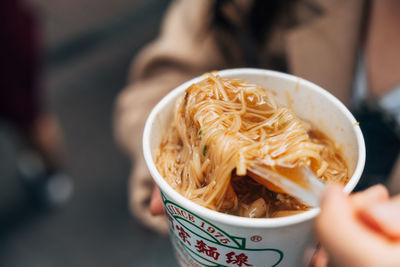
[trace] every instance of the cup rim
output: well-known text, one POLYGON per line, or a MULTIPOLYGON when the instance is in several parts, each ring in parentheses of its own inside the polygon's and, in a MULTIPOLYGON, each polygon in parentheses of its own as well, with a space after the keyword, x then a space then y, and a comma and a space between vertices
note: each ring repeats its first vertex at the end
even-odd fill
MULTIPOLYGON (((159 187, 161 192, 165 192, 169 196, 173 198, 179 205, 198 216, 222 223, 228 225, 239 227, 254 228, 271 228, 282 227, 300 223, 310 220, 315 217, 319 212, 320 208, 314 208, 295 215, 285 217, 273 218, 249 218, 226 214, 206 208, 186 198, 172 188, 159 173, 156 167, 151 154, 151 145, 150 134, 157 116, 171 100, 184 92, 189 86, 202 80, 205 77, 201 75, 186 82, 180 85, 171 91, 159 101, 153 109, 148 117, 144 128, 143 137, 143 151, 146 164, 153 179, 159 187)), ((344 192, 349 193, 353 190, 360 178, 364 168, 366 155, 364 139, 360 128, 355 118, 342 102, 326 90, 315 84, 302 78, 289 74, 276 71, 253 68, 236 68, 221 70, 216 73, 221 76, 244 75, 249 74, 269 77, 273 76, 277 78, 294 82, 301 82, 303 86, 306 86, 311 92, 320 94, 334 104, 354 126, 353 128, 356 136, 358 151, 358 160, 354 172, 349 181, 344 188, 344 192)))

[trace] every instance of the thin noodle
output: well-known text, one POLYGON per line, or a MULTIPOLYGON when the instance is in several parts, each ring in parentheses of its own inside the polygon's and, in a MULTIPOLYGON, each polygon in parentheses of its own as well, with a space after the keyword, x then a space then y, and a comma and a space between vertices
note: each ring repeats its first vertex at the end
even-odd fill
POLYGON ((346 183, 348 178, 347 167, 332 141, 305 122, 299 119, 289 108, 277 106, 273 100, 271 92, 260 86, 238 79, 225 78, 209 73, 204 76, 204 80, 189 87, 184 95, 177 100, 173 122, 162 141, 157 155, 156 162, 159 171, 169 184, 182 195, 202 205, 215 210, 237 214, 242 210, 250 206, 249 201, 258 194, 271 205, 278 202, 286 208, 299 209, 307 208, 284 194, 273 192, 257 183, 246 176, 248 168, 255 163, 262 164, 278 172, 283 168, 293 169, 302 164, 308 164, 321 180, 328 182, 337 182, 346 183), (257 188, 259 193, 242 192, 242 188, 257 188))

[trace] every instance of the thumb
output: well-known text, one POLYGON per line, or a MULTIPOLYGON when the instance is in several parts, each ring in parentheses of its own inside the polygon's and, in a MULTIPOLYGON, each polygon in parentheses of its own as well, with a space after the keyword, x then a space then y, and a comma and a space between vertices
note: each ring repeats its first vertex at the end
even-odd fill
POLYGON ((352 221, 352 213, 350 200, 347 197, 343 192, 341 187, 337 185, 328 185, 321 202, 321 211, 319 215, 316 220, 315 230, 318 237, 325 248, 334 247, 338 243, 342 243, 341 237, 342 233, 347 227, 347 221, 352 221))

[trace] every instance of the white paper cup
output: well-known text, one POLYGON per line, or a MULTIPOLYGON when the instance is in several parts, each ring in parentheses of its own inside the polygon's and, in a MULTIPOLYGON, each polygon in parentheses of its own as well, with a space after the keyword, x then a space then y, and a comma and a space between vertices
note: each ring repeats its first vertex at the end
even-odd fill
MULTIPOLYGON (((313 221, 320 209, 313 209, 293 216, 277 218, 247 218, 224 214, 203 207, 183 197, 170 186, 159 173, 155 165, 155 156, 161 140, 172 119, 173 108, 176 98, 184 93, 189 86, 202 80, 201 76, 189 81, 176 88, 163 98, 154 108, 149 116, 145 126, 143 138, 143 146, 145 161, 152 176, 161 191, 170 231, 172 241, 178 261, 181 266, 300 266, 305 264, 306 249, 311 245, 313 221)), ((223 77, 231 77, 244 79, 250 82, 259 84, 277 93, 275 99, 278 104, 291 107, 299 117, 310 121, 320 130, 341 145, 343 155, 349 168, 351 178, 345 187, 345 192, 351 192, 359 180, 363 170, 365 161, 365 147, 363 137, 359 126, 355 119, 349 111, 338 99, 322 88, 301 78, 286 74, 267 70, 245 68, 224 70, 217 73, 223 77)))

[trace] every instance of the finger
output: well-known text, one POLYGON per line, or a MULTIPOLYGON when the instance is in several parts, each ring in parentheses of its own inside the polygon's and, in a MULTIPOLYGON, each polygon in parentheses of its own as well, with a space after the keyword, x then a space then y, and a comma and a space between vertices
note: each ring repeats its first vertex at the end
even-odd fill
POLYGON ((389 198, 389 194, 387 188, 380 184, 371 187, 363 191, 355 193, 351 195, 351 201, 353 206, 357 209, 361 209, 375 203, 387 201, 389 198))
POLYGON ((375 185, 364 191, 355 194, 351 196, 352 203, 358 211, 359 217, 370 227, 375 230, 392 239, 399 238, 400 232, 400 224, 398 219, 400 212, 399 206, 400 204, 400 196, 395 197, 389 202, 389 194, 387 189, 382 185, 375 185), (395 204, 396 198, 399 203, 398 205, 395 204), (388 204, 393 201, 394 203, 388 204), (382 205, 378 204, 382 202, 382 205))
POLYGON ((370 260, 381 252, 384 253, 386 247, 383 243, 379 235, 375 232, 371 230, 358 220, 355 214, 350 198, 343 192, 341 187, 337 185, 328 186, 321 203, 321 211, 316 220, 316 233, 322 245, 327 251, 330 256, 330 260, 338 266, 363 266, 369 264, 370 260), (365 251, 375 251, 374 255, 365 256, 365 251))
POLYGON ((359 211, 359 216, 371 227, 382 233, 386 236, 391 239, 400 239, 400 201, 388 201, 381 203, 374 204, 367 208, 363 209, 359 211))
POLYGON ((159 215, 164 213, 164 210, 162 201, 161 194, 158 187, 156 186, 155 186, 152 193, 150 204, 150 210, 153 215, 159 215))
POLYGON ((328 255, 326 251, 321 246, 320 250, 319 248, 313 259, 312 267, 327 267, 328 265, 328 255))

